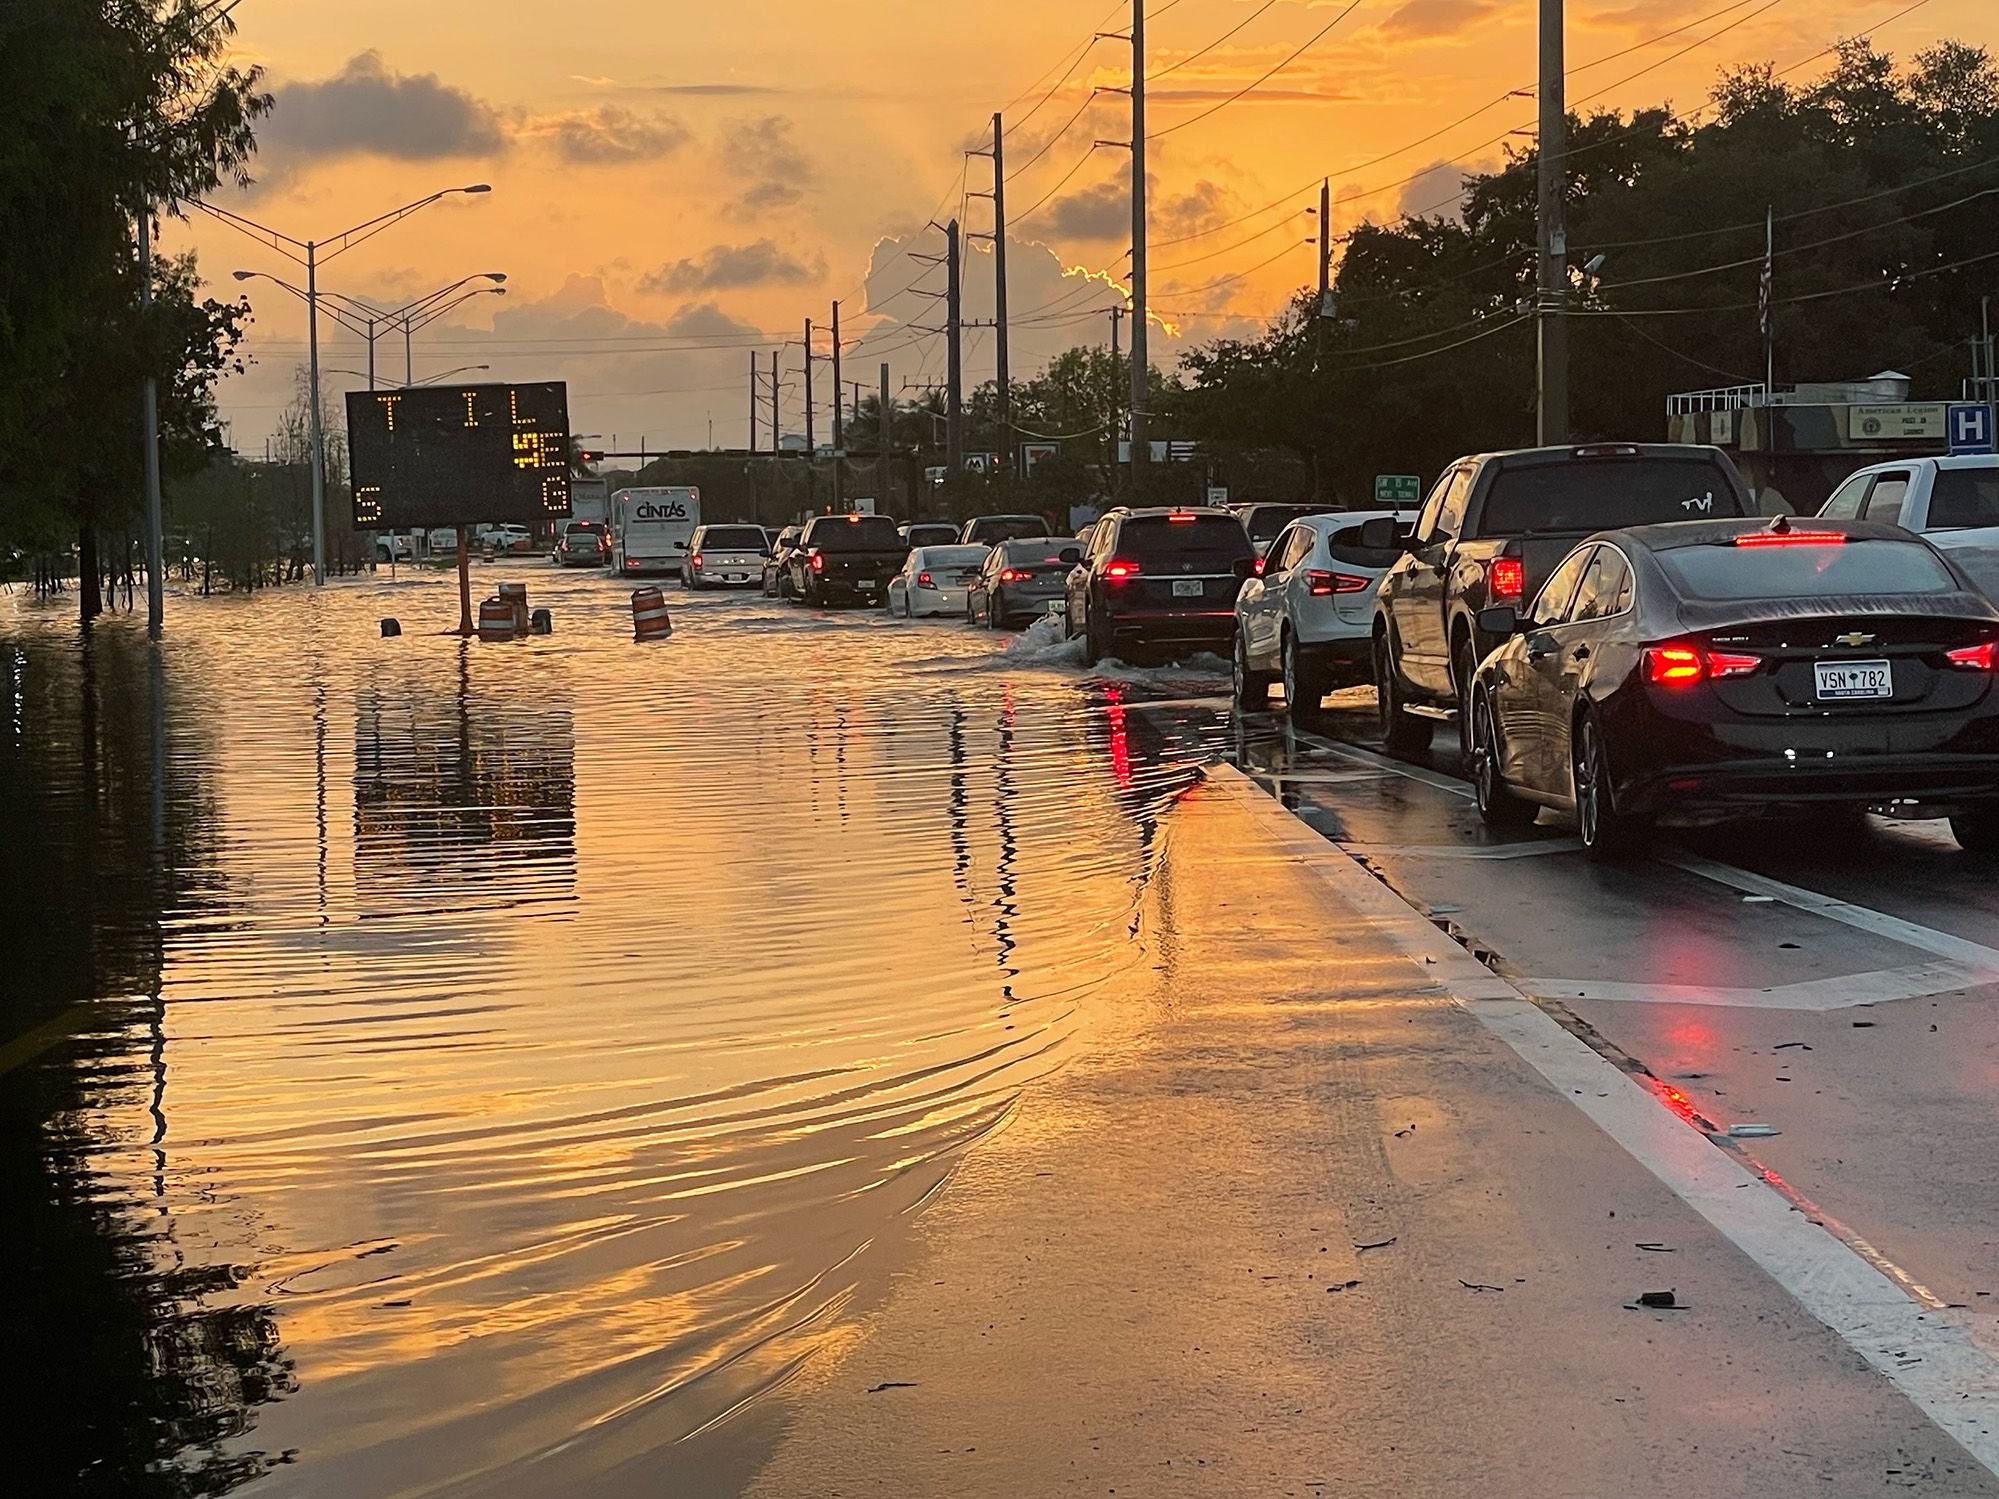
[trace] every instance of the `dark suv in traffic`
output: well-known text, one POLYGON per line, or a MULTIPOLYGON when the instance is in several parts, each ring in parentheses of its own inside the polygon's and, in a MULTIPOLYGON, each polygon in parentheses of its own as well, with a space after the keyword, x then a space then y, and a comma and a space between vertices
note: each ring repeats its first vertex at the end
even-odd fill
POLYGON ((1084 637, 1086 661, 1091 664, 1127 648, 1171 653, 1199 649, 1228 654, 1233 642, 1236 594, 1254 566, 1255 548, 1240 521, 1228 511, 1205 508, 1119 508, 1109 511, 1092 530, 1083 561, 1072 570, 1067 583, 1065 620, 1068 635, 1084 637))

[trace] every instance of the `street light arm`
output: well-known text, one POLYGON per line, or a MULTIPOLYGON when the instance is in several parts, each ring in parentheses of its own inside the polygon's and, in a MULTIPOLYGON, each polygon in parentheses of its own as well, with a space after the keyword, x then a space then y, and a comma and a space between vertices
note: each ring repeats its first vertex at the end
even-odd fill
POLYGON ((447 189, 439 191, 328 237, 320 244, 338 246, 324 251, 318 256, 322 263, 355 247, 411 215, 447 197, 458 194, 491 191, 484 183, 471 186, 447 189))
POLYGON ((191 198, 186 201, 192 206, 284 255, 298 264, 306 264, 305 252, 310 248, 305 242, 231 211, 197 198, 191 198))
POLYGON ((429 325, 466 302, 480 295, 506 295, 505 288, 497 287, 486 287, 467 291, 445 302, 429 307, 416 317, 405 320, 403 325, 406 332, 413 332, 429 325))
POLYGON ((504 274, 487 272, 469 275, 416 299, 386 314, 391 320, 401 319, 416 316, 441 299, 478 280, 504 281, 504 274))
MULTIPOLYGON (((319 295, 320 309, 342 327, 364 338, 369 336, 365 322, 347 309, 332 303, 337 294, 321 291, 319 295)), ((259 272, 238 272, 238 280, 266 280, 309 305, 312 299, 306 290, 275 276, 259 272)))

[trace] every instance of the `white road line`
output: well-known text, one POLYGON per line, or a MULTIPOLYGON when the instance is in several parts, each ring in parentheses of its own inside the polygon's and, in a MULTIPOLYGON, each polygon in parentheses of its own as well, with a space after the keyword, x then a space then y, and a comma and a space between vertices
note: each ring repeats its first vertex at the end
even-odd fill
POLYGON ((1485 968, 1344 853, 1291 816, 1231 765, 1209 768, 1210 783, 1235 798, 1269 828, 1273 842, 1321 878, 1337 897, 1421 965, 1421 970, 1643 1166, 1718 1230, 1992 1473, 1999 1478, 1999 1363, 1955 1317, 1914 1300, 1894 1278, 1799 1211, 1764 1180, 1668 1111, 1630 1075, 1598 1054, 1510 984, 1485 968))
POLYGON ((1975 942, 1767 877, 1697 856, 1686 855, 1667 858, 1671 865, 1750 895, 1764 895, 1799 909, 1946 959, 1982 969, 1999 968, 1999 951, 1975 942))
POLYGON ((1949 960, 1857 974, 1834 976, 1760 988, 1700 986, 1579 979, 1520 978, 1514 981, 1524 993, 1556 1001, 1584 1000, 1820 1012, 1931 996, 1999 982, 1999 963, 1976 968, 1949 960))

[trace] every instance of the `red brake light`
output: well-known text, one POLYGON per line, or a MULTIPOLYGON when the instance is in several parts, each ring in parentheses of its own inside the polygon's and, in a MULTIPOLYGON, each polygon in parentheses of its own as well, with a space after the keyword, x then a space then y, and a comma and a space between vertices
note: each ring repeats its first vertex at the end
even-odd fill
POLYGON ((1028 580, 1032 576, 1030 572, 1009 568, 1003 570, 999 576, 999 582, 1015 582, 1028 580))
POLYGON ((918 574, 917 581, 919 587, 930 588, 934 586, 931 574, 927 571, 923 571, 918 574))
POLYGON ((703 558, 701 553, 694 553, 691 557, 691 563, 694 568, 699 569, 703 567, 703 558))
POLYGON ((847 514, 846 519, 848 523, 857 523, 861 515, 857 512, 847 514))
POLYGON ((1170 522, 1179 523, 1192 523, 1198 518, 1191 514, 1174 512, 1167 517, 1170 522))
POLYGON ((1259 556, 1254 559, 1253 570, 1254 575, 1260 577, 1264 575, 1266 564, 1266 557, 1259 556))
POLYGON ((1763 665, 1760 657, 1748 654, 1707 650, 1691 644, 1677 644, 1647 648, 1643 657, 1648 680, 1656 685, 1687 686, 1705 680, 1751 675, 1763 665))
POLYGON ((1123 580, 1140 574, 1140 568, 1137 563, 1123 560, 1114 560, 1105 564, 1104 573, 1109 580, 1123 580))
POLYGON ((1995 653, 1999 653, 1999 642, 1988 641, 1972 646, 1949 650, 1945 654, 1950 665, 1960 669, 1992 672, 1999 669, 1999 659, 1995 659, 1995 653))
POLYGON ((1365 577, 1335 572, 1313 570, 1306 573, 1309 593, 1313 596, 1326 596, 1359 592, 1371 586, 1372 580, 1365 577))
POLYGON ((1488 567, 1487 578, 1489 596, 1495 599, 1520 600, 1524 592, 1524 562, 1520 557, 1502 556, 1492 560, 1488 567))
POLYGON ((1844 532, 1788 530, 1784 531, 1761 531, 1744 534, 1733 538, 1732 545, 1739 547, 1755 547, 1793 545, 1818 545, 1843 544, 1848 538, 1844 532))
POLYGON ((809 563, 810 569, 815 572, 822 572, 824 568, 824 559, 821 553, 815 552, 810 554, 809 563))

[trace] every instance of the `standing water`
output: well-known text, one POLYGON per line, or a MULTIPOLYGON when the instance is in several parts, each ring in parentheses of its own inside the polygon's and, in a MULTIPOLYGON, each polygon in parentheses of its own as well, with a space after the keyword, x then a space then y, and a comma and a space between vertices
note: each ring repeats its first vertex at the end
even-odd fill
POLYGON ((508 645, 424 633, 456 613, 450 588, 431 580, 176 604, 163 648, 119 618, 81 638, 66 614, 0 602, 0 815, 13 875, 0 1087, 8 1299, 31 1492, 105 1494, 495 1495, 656 1493, 751 1464, 768 1392, 852 1335, 908 1218, 1035 1077, 1063 1063, 1148 951, 1137 913, 1168 809, 1205 751, 1201 710, 1139 715, 1039 635, 1007 647, 980 631, 673 592, 675 636, 634 645, 625 594, 610 580, 520 569, 559 633, 508 645))

